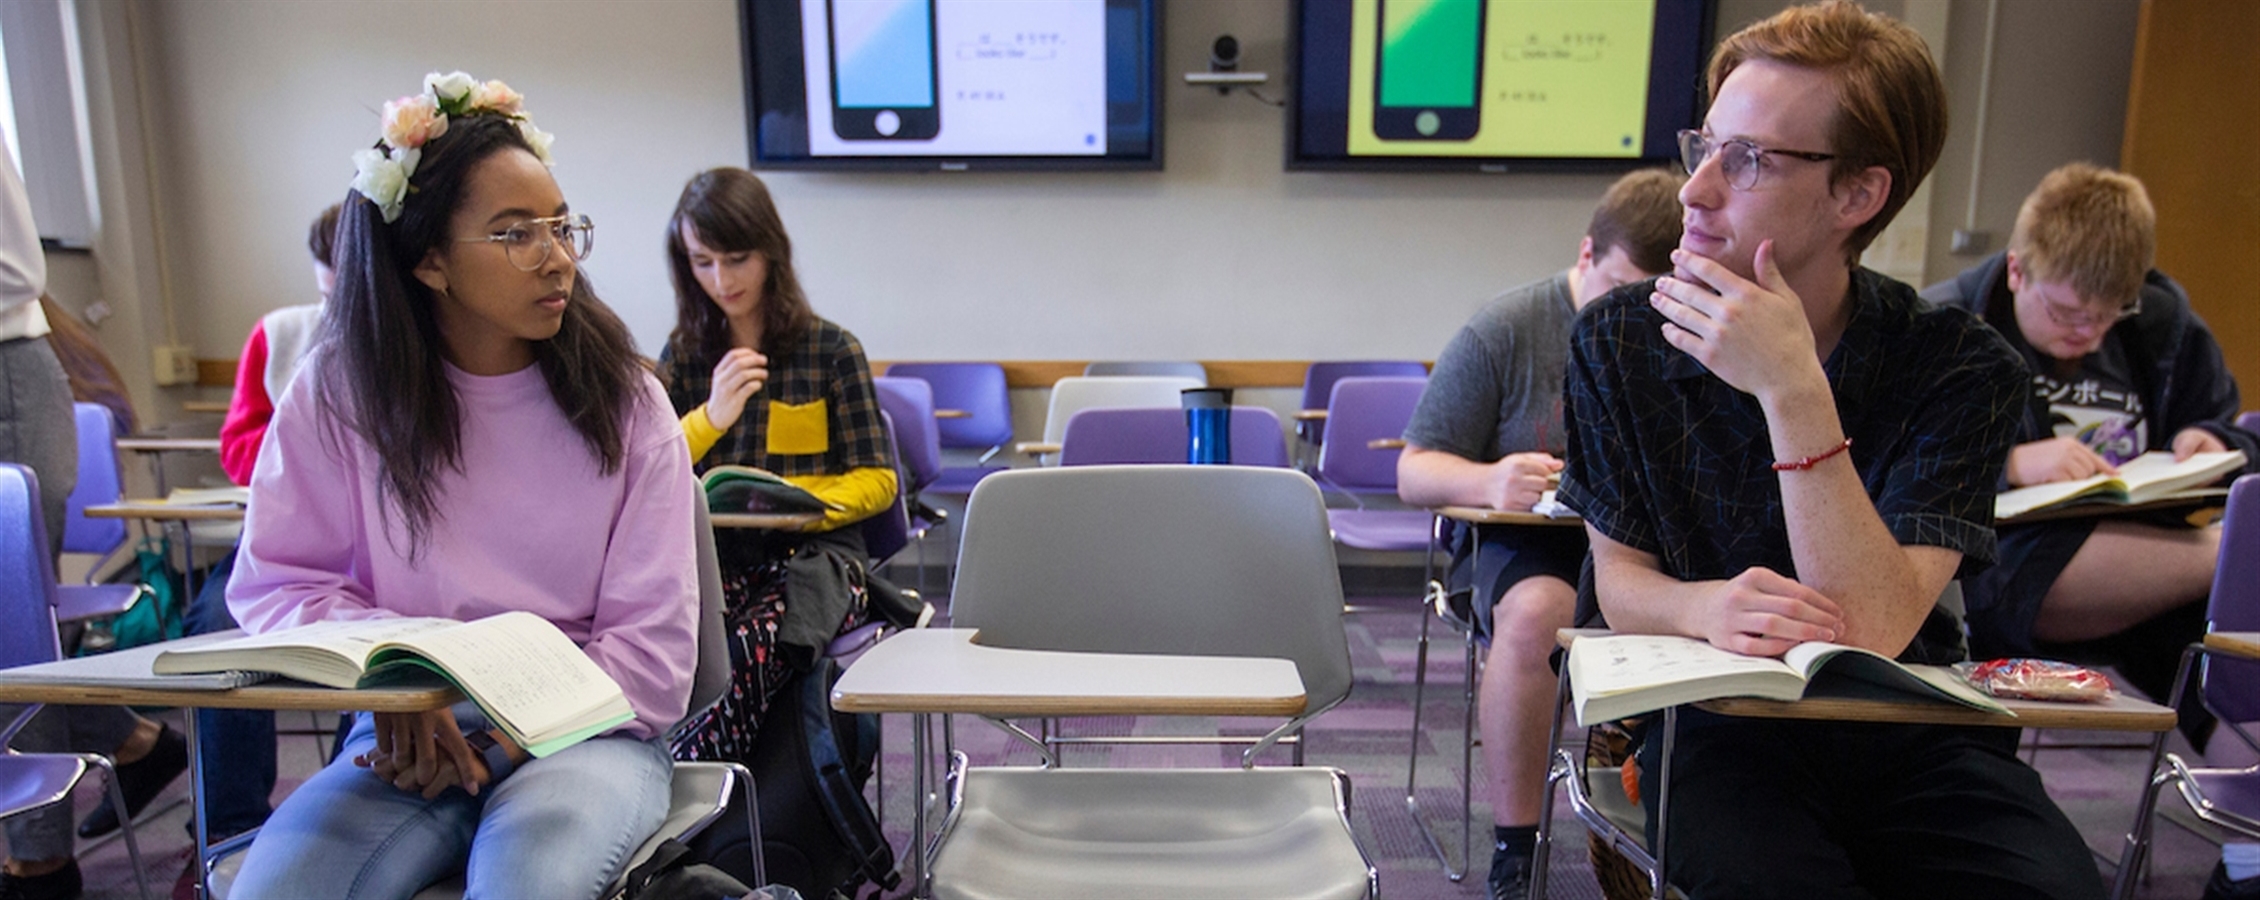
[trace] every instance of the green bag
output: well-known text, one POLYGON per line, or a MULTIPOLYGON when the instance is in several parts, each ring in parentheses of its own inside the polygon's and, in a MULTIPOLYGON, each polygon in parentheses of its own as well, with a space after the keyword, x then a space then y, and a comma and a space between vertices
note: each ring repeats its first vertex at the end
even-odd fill
POLYGON ((135 570, 139 572, 138 584, 141 596, 130 608, 110 620, 107 629, 112 639, 110 649, 122 649, 179 638, 184 634, 183 603, 179 600, 184 588, 178 576, 169 566, 169 540, 160 537, 143 539, 135 551, 135 570))

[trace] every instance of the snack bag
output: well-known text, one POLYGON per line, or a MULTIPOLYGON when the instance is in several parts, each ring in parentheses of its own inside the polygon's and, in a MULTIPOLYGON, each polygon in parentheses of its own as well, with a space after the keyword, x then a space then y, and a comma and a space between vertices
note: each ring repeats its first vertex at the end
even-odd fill
POLYGON ((1964 662, 1955 666, 1973 686, 1995 697, 2050 701, 2103 702, 2116 694, 2107 676, 2095 670, 2059 661, 2025 658, 2006 658, 1982 662, 1964 662))

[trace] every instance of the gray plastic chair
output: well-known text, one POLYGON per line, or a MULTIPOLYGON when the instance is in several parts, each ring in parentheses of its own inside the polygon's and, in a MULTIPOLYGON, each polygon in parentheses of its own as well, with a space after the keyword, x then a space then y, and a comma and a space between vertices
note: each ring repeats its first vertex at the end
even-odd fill
MULTIPOLYGON (((746 810, 756 882, 767 883, 761 855, 762 838, 751 772, 736 762, 676 761, 672 772, 669 809, 659 828, 639 846, 622 869, 623 875, 649 859, 665 839, 686 839, 703 831, 726 812, 733 793, 738 794, 746 810)), ((698 657, 685 723, 720 700, 730 684, 731 667, 724 621, 724 595, 709 515, 702 491, 694 505, 699 593, 698 657)), ((255 830, 216 845, 207 863, 212 900, 225 900, 255 830)), ((467 886, 459 875, 428 886, 415 894, 415 900, 460 900, 467 886)), ((617 880, 607 896, 623 893, 625 882, 617 880)))
MULTIPOLYGON (((1051 389, 1042 439, 1042 444, 1055 446, 1063 442, 1067 423, 1076 412, 1090 408, 1180 407, 1182 390, 1204 387, 1203 381, 1197 378, 1160 376, 1109 376, 1093 377, 1071 376, 1059 379, 1051 389)), ((1057 464, 1057 450, 1041 456, 1043 465, 1057 464)))
POLYGON ((981 481, 968 503, 952 607, 952 626, 980 628, 984 644, 1024 649, 1274 657, 1294 660, 1307 693, 1305 709, 1245 753, 1238 769, 969 769, 953 763, 952 805, 931 868, 936 897, 1061 896, 1090 897, 1371 897, 1376 876, 1348 827, 1348 778, 1332 768, 1252 768, 1252 760, 1265 746, 1348 696, 1352 674, 1344 631, 1341 587, 1322 497, 1309 477, 1285 468, 1143 465, 1013 470, 981 481))

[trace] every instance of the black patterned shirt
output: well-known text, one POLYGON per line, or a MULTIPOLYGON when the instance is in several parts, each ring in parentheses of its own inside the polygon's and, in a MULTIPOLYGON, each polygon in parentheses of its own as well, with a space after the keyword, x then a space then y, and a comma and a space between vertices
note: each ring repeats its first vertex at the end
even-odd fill
MULTIPOLYGON (((1755 565, 1796 577, 1767 425, 1758 399, 1730 386, 1662 338, 1663 316, 1649 304, 1653 281, 1622 287, 1590 305, 1573 328, 1564 420, 1571 443, 1558 498, 1617 543, 1658 556, 1663 573, 1684 581, 1728 579, 1755 565)), ((1860 268, 1851 279, 1852 314, 1844 335, 1823 364, 1854 465, 1884 524, 1900 544, 1941 546, 1964 554, 1958 578, 1982 569, 1996 554, 1992 512, 1995 493, 2024 415, 2029 374, 1999 335, 1964 311, 1926 307, 1908 286, 1860 268)))
MULTIPOLYGON (((786 476, 843 474, 854 468, 891 468, 883 422, 865 354, 856 338, 840 326, 820 318, 786 351, 768 353, 769 380, 747 402, 743 414, 695 465, 700 474, 717 465, 731 464, 758 467, 786 476)), ((662 354, 658 367, 678 417, 709 400, 714 361, 677 360, 670 345, 662 354)))

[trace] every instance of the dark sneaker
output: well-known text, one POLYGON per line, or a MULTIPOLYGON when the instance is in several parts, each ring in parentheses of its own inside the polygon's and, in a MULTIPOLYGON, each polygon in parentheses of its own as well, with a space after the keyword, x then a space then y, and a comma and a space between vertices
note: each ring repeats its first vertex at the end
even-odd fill
POLYGON ((84 893, 81 872, 74 859, 58 870, 38 876, 21 877, 0 872, 0 900, 76 900, 84 893))
POLYGON ((2217 863, 2209 878, 2201 900, 2260 900, 2260 877, 2233 880, 2229 877, 2225 863, 2217 863))
POLYGON ((1532 859, 1530 855, 1517 853, 1501 848, 1495 848, 1487 880, 1488 895, 1491 900, 1527 900, 1531 873, 1532 859))
MULTIPOLYGON (((137 814, 188 767, 187 744, 181 734, 164 725, 151 751, 136 762, 116 766, 120 787, 126 801, 128 818, 137 814)), ((95 838, 117 830, 119 820, 106 791, 102 801, 79 825, 77 833, 80 838, 95 838)))

